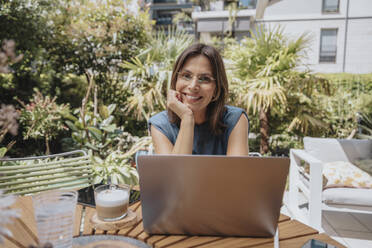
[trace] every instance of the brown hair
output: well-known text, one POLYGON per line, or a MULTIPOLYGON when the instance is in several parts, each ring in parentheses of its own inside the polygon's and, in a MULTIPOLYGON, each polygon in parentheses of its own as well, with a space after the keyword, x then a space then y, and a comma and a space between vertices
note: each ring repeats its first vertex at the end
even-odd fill
MULTIPOLYGON (((222 117, 225 110, 225 104, 227 99, 228 93, 228 83, 224 65, 222 58, 218 51, 214 47, 199 43, 197 43, 190 46, 183 51, 177 59, 173 69, 170 88, 174 90, 176 89, 176 85, 178 74, 182 69, 184 65, 188 59, 195 56, 202 55, 206 57, 209 61, 212 67, 213 79, 214 77, 216 85, 214 97, 207 107, 206 116, 207 121, 209 122, 209 126, 213 134, 217 135, 222 133, 225 127, 225 126, 222 122, 222 117)), ((168 115, 172 123, 177 123, 179 126, 180 119, 174 112, 168 109, 168 115)))

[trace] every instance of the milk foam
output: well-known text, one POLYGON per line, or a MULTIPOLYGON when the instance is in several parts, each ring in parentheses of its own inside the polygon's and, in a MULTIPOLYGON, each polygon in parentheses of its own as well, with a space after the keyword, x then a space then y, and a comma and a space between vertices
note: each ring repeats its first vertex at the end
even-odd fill
POLYGON ((129 198, 129 194, 125 191, 121 190, 110 189, 108 190, 101 191, 98 195, 97 193, 96 205, 100 205, 102 207, 115 207, 123 205, 127 203, 128 203, 129 198))

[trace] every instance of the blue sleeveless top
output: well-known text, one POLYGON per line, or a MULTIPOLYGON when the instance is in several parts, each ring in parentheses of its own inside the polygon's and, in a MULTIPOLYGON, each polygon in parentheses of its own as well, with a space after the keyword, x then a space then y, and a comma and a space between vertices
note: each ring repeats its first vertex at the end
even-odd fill
MULTIPOLYGON (((248 117, 246 113, 243 109, 237 107, 229 106, 225 106, 226 110, 223 116, 223 120, 222 120, 226 127, 225 131, 219 135, 214 135, 210 132, 207 121, 199 125, 195 124, 194 128, 194 132, 193 149, 192 154, 219 155, 226 155, 228 142, 229 137, 233 129, 243 113, 249 121, 248 117)), ((171 123, 168 118, 167 111, 163 111, 150 118, 148 123, 149 131, 152 124, 167 137, 174 146, 179 132, 179 127, 175 124, 171 123)))

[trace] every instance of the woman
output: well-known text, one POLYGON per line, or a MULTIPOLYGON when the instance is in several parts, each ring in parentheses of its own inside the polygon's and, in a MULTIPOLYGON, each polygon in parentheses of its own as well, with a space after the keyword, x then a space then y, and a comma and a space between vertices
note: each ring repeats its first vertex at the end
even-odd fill
POLYGON ((205 154, 228 155, 248 155, 248 137, 249 123, 247 115, 242 109, 225 105, 228 95, 228 84, 225 70, 222 58, 216 49, 210 46, 203 44, 194 44, 187 48, 178 58, 173 69, 170 88, 167 97, 167 106, 168 110, 157 114, 149 119, 149 126, 156 154, 205 154))

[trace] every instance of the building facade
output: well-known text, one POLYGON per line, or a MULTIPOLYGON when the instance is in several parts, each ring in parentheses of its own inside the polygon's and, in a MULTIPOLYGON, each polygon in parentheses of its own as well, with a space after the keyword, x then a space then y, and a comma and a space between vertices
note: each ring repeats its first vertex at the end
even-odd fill
POLYGON ((229 9, 229 4, 232 2, 228 0, 219 0, 211 2, 210 11, 196 11, 192 13, 192 18, 195 24, 195 32, 197 36, 204 41, 208 41, 212 36, 216 36, 223 37, 225 33, 229 32, 233 32, 234 36, 240 38, 247 35, 249 30, 254 29, 254 21, 256 16, 257 0, 238 0, 236 3, 237 11, 234 9, 229 9), (232 22, 232 18, 236 19, 232 22))
MULTIPOLYGON (((295 39, 304 33, 309 33, 311 38, 310 47, 307 52, 307 58, 304 62, 313 72, 336 73, 342 72, 355 73, 372 73, 372 0, 283 0, 279 1, 257 0, 256 8, 251 10, 250 19, 250 30, 254 30, 260 25, 264 25, 267 27, 273 27, 280 25, 288 36, 295 39)), ((193 17, 199 27, 200 19, 194 17, 194 12, 193 17)), ((247 30, 245 34, 240 34, 240 36, 249 34, 247 30)), ((196 31, 204 31, 200 29, 196 31)))
MULTIPOLYGON (((150 7, 150 13, 153 20, 155 20, 155 27, 158 31, 158 29, 162 29, 166 31, 168 27, 173 25, 174 16, 183 11, 192 11, 193 3, 189 0, 152 0, 150 7)), ((189 33, 193 33, 194 29, 192 23, 193 22, 182 22, 178 28, 183 29, 189 33)))

